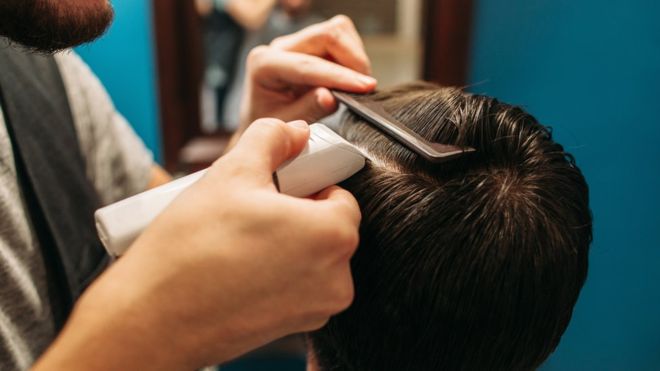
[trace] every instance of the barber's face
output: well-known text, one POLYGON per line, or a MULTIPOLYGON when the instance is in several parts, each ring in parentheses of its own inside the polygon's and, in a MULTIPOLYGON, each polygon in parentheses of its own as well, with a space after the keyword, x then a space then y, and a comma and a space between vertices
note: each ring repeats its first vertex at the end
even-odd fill
POLYGON ((93 40, 103 34, 112 21, 113 13, 109 0, 0 0, 0 35, 5 36, 12 40, 25 46, 39 51, 50 52, 75 46, 93 40))

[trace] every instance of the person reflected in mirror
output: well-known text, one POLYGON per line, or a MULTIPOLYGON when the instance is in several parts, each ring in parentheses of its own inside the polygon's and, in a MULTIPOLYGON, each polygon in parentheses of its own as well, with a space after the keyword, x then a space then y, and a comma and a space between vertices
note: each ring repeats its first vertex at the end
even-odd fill
POLYGON ((210 131, 214 130, 223 117, 223 103, 236 73, 239 52, 247 32, 262 29, 278 0, 195 0, 196 9, 203 21, 203 37, 205 69, 202 88, 202 105, 203 127, 210 131))
POLYGON ((265 22, 263 26, 247 33, 240 50, 236 66, 236 75, 231 84, 224 99, 222 121, 223 128, 228 131, 232 131, 237 128, 239 120, 239 112, 232 108, 240 105, 245 76, 245 66, 248 54, 256 46, 269 44, 278 37, 294 33, 315 23, 322 21, 322 17, 312 12, 312 0, 278 0, 278 4, 265 22))

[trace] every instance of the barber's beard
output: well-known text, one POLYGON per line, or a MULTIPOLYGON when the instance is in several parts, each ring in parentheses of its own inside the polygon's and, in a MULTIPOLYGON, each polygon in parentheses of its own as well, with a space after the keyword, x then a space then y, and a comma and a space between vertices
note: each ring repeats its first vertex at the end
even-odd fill
POLYGON ((108 0, 0 0, 0 36, 4 36, 17 43, 21 44, 29 49, 48 53, 76 46, 94 40, 103 34, 111 23, 113 18, 113 10, 108 0))

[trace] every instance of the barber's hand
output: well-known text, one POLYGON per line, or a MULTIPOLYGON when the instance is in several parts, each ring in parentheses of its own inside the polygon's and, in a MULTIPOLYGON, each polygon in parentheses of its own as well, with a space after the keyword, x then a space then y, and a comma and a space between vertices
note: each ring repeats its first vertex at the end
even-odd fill
POLYGON ((302 119, 313 122, 334 112, 337 108, 337 103, 327 88, 336 89, 359 93, 365 93, 374 89, 377 81, 370 76, 371 67, 362 42, 351 20, 345 16, 337 16, 328 21, 311 26, 296 33, 276 39, 268 46, 261 46, 252 50, 248 58, 246 79, 241 111, 241 125, 239 131, 246 128, 249 123, 261 117, 274 117, 284 120, 302 119))
POLYGON ((346 308, 352 302, 353 290, 349 261, 358 243, 359 208, 354 198, 346 191, 338 187, 327 188, 313 199, 301 199, 279 194, 272 181, 272 173, 284 161, 299 153, 308 141, 309 129, 305 122, 285 123, 275 119, 262 119, 250 126, 234 149, 215 163, 206 175, 174 201, 155 221, 120 260, 111 267, 83 296, 64 332, 39 365, 45 369, 190 369, 222 362, 285 335, 319 328, 334 314, 346 308))

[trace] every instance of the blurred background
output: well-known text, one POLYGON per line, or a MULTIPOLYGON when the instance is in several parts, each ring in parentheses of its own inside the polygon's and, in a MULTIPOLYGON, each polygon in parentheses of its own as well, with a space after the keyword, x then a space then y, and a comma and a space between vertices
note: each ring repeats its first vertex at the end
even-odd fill
MULTIPOLYGON (((660 3, 649 0, 630 0, 626 2, 551 0, 266 0, 245 15, 232 0, 206 3, 202 0, 114 0, 117 22, 103 39, 78 50, 105 84, 117 105, 167 170, 185 172, 204 166, 218 156, 235 125, 235 95, 240 89, 242 60, 250 47, 339 13, 350 15, 363 35, 381 86, 422 78, 493 96, 520 105, 553 128, 557 139, 574 154, 589 183, 595 226, 588 279, 569 328, 556 352, 541 370, 660 370, 660 219, 657 214, 660 209, 660 93, 660 3)), ((304 370, 304 359, 297 339, 289 339, 222 368, 226 370, 304 370)))

